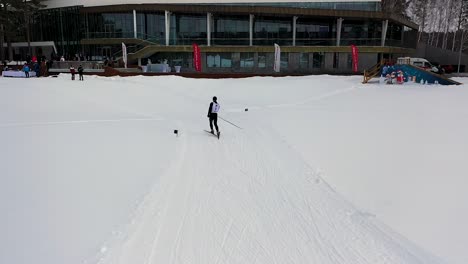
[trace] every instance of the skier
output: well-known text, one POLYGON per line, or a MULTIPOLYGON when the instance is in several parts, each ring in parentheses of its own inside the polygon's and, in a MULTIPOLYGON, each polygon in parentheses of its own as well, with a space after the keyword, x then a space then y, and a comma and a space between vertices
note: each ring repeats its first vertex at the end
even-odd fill
POLYGON ((78 68, 79 78, 80 81, 84 81, 83 74, 84 69, 83 68, 81 64, 78 68))
POLYGON ((213 98, 213 102, 211 102, 208 110, 208 114, 207 116, 209 119, 211 131, 212 134, 214 134, 213 126, 213 122, 217 132, 217 136, 219 137, 220 133, 217 123, 218 113, 220 109, 220 106, 217 101, 217 97, 215 95, 213 98))

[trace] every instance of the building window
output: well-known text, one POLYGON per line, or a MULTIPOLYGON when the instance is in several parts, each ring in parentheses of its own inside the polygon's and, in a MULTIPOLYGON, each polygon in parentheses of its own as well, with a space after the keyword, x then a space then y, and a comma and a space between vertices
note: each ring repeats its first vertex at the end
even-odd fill
POLYGON ((309 53, 300 53, 299 64, 299 68, 304 69, 308 69, 309 67, 309 53))
POLYGON ((347 66, 350 70, 352 68, 353 64, 352 54, 350 53, 348 53, 347 56, 347 66))
POLYGON ((258 68, 266 68, 266 57, 267 59, 266 53, 258 53, 258 68))
POLYGON ((335 52, 333 54, 333 67, 334 69, 338 68, 339 62, 339 53, 335 52))
POLYGON ((334 28, 335 20, 331 19, 305 18, 300 17, 297 21, 296 30, 296 45, 301 46, 324 46, 335 45, 336 41, 336 29, 334 28))
POLYGON ((213 23, 211 29, 211 40, 214 45, 249 45, 249 16, 229 16, 213 14, 213 23))
POLYGON ((138 38, 148 40, 152 42, 161 44, 165 44, 165 17, 164 13, 137 13, 137 30, 138 38))
POLYGON ((264 17, 260 16, 255 18, 254 25, 254 45, 272 45, 275 43, 281 45, 292 45, 292 18, 270 17, 264 17))
POLYGON ((280 60, 281 69, 288 69, 289 55, 289 53, 281 53, 280 60))
POLYGON ((170 67, 179 66, 183 67, 184 68, 192 68, 193 56, 191 52, 161 52, 155 54, 148 58, 150 59, 152 63, 161 63, 165 61, 169 64, 170 67))
POLYGON ((212 68, 220 68, 218 67, 224 68, 228 68, 232 67, 232 62, 231 53, 207 53, 207 67, 212 68))
POLYGON ((207 25, 207 19, 206 15, 194 14, 182 14, 176 13, 171 15, 170 44, 175 45, 191 45, 194 43, 201 45, 206 45, 207 31, 206 33, 207 25))
POLYGON ((254 67, 254 54, 252 53, 240 53, 240 67, 245 68, 249 68, 254 67))
POLYGON ((313 53, 313 68, 322 68, 323 66, 322 67, 324 60, 324 56, 322 52, 318 53, 313 53))

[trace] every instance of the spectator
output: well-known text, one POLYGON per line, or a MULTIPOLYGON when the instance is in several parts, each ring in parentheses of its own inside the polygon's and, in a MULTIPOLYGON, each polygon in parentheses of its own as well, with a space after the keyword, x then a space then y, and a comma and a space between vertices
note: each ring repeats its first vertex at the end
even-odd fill
POLYGON ((40 77, 40 67, 39 63, 35 62, 33 66, 34 66, 34 70, 36 74, 36 77, 40 77))
POLYGON ((388 69, 389 69, 387 64, 385 64, 382 69, 382 76, 386 76, 388 71, 388 69))
POLYGON ((83 74, 84 70, 81 64, 78 68, 79 78, 80 81, 84 81, 83 74))
POLYGON ((24 74, 25 72, 25 77, 28 78, 29 78, 30 66, 29 68, 28 64, 24 64, 23 68, 24 74))
POLYGON ((75 80, 75 76, 76 72, 75 68, 72 66, 70 67, 71 79, 71 80, 75 80))

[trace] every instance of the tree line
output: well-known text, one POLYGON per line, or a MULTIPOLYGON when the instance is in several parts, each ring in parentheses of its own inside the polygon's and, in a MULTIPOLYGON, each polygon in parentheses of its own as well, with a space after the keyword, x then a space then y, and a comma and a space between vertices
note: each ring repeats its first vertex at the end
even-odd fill
POLYGON ((36 11, 45 6, 41 3, 45 0, 0 0, 0 61, 4 61, 6 58, 13 59, 13 55, 11 43, 19 37, 17 36, 25 36, 25 40, 28 44, 29 54, 32 54, 32 49, 30 44, 31 40, 31 34, 30 26, 32 17, 36 11), (8 52, 8 56, 6 56, 4 46, 7 42, 8 52))
POLYGON ((468 38, 468 0, 408 0, 407 3, 408 7, 407 14, 413 21, 420 25, 418 37, 418 42, 448 50, 456 51, 463 50, 468 38))

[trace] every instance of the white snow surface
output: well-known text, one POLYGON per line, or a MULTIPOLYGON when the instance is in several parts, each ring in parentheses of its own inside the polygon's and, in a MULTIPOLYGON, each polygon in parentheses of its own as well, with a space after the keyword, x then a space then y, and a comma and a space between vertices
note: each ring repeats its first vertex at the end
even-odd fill
POLYGON ((253 263, 373 263, 468 263, 468 211, 466 186, 468 171, 468 95, 467 86, 385 86, 360 84, 361 77, 318 76, 273 78, 266 77, 221 80, 189 79, 173 76, 116 78, 86 77, 85 82, 71 81, 66 74, 56 78, 24 79, 0 79, 0 235, 0 263, 31 264, 66 264, 253 263), (208 105, 215 94, 221 106, 220 116, 236 126, 219 119, 221 140, 203 131, 208 128, 208 105))

